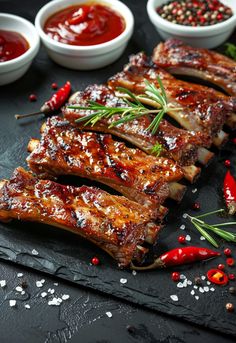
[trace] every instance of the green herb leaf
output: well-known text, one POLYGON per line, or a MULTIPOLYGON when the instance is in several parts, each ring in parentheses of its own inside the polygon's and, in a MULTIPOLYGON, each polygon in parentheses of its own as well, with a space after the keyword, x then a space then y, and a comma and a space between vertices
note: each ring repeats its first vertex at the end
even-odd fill
POLYGON ((226 44, 225 54, 235 60, 236 60, 236 45, 235 45, 231 43, 226 43, 225 46, 226 44))
POLYGON ((152 148, 151 153, 154 155, 159 156, 163 149, 163 148, 162 144, 161 144, 157 142, 152 148))

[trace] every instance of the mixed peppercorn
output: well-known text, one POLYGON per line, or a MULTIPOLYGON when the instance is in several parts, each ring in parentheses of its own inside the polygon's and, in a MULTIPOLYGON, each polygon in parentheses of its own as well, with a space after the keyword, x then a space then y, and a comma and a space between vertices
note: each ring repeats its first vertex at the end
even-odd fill
POLYGON ((163 18, 173 23, 182 25, 191 26, 202 26, 213 25, 224 21, 232 17, 233 14, 232 9, 222 3, 218 0, 183 0, 175 1, 177 0, 172 0, 156 8, 156 12, 163 18))

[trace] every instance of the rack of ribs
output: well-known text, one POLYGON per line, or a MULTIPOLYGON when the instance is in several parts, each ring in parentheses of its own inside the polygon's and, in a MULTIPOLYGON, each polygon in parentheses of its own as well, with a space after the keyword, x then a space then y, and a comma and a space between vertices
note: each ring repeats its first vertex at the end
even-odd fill
POLYGON ((210 82, 220 87, 229 95, 236 96, 236 62, 229 58, 211 50, 200 48, 195 48, 177 39, 170 39, 165 42, 158 44, 153 53, 153 62, 160 67, 165 69, 172 74, 184 75, 196 77, 210 82))
POLYGON ((0 221, 7 222, 13 219, 38 222, 46 224, 70 231, 89 240, 104 250, 114 258, 121 267, 128 266, 133 259, 141 259, 148 250, 141 246, 148 236, 157 236, 160 226, 154 224, 151 220, 151 213, 140 205, 122 196, 115 196, 97 188, 83 186, 78 188, 71 186, 62 185, 49 180, 39 180, 30 173, 19 167, 14 172, 10 180, 4 180, 0 181, 0 221))
MULTIPOLYGON (((228 137, 221 129, 229 117, 235 109, 231 99, 227 96, 211 88, 205 86, 194 84, 177 79, 162 68, 150 66, 144 53, 140 53, 131 57, 129 64, 125 66, 124 70, 118 73, 108 80, 109 87, 115 91, 117 87, 125 87, 137 95, 144 94, 145 85, 144 81, 145 79, 152 83, 159 89, 157 75, 161 79, 166 92, 169 104, 182 109, 178 111, 173 111, 169 110, 168 114, 184 128, 188 130, 199 131, 206 133, 210 136, 215 145, 219 145, 228 137)), ((144 102, 155 107, 155 103, 140 96, 140 101, 144 102)))
POLYGON ((186 187, 176 182, 183 177, 182 169, 172 160, 166 158, 150 156, 137 149, 128 148, 123 142, 114 141, 110 135, 93 132, 85 132, 76 127, 71 126, 68 121, 58 117, 52 117, 47 120, 42 129, 42 135, 40 141, 33 139, 29 142, 28 149, 31 153, 27 159, 28 164, 31 170, 41 178, 50 178, 57 177, 61 175, 73 175, 97 181, 106 185, 116 190, 128 198, 141 204, 153 210, 153 219, 161 215, 159 208, 160 206, 168 196, 172 196, 175 200, 180 201, 185 193, 186 187))
MULTIPOLYGON (((198 176, 200 169, 192 165, 197 160, 206 165, 213 156, 211 152, 203 148, 209 146, 211 141, 209 136, 201 132, 183 130, 171 125, 167 120, 163 119, 160 124, 158 130, 154 136, 148 129, 152 119, 150 116, 145 116, 127 123, 121 124, 115 127, 110 127, 111 121, 120 119, 120 115, 118 114, 106 120, 104 118, 93 126, 90 125, 86 126, 82 123, 76 124, 85 130, 110 133, 123 139, 131 143, 151 155, 153 147, 157 143, 161 144, 164 149, 160 152, 160 156, 167 157, 175 160, 178 164, 182 166, 184 171, 184 175, 191 183, 198 176)), ((85 107, 89 106, 89 101, 94 101, 109 107, 128 107, 127 103, 122 98, 116 97, 113 91, 104 85, 93 85, 87 87, 84 92, 77 92, 71 97, 68 105, 76 105, 85 107)), ((89 115, 91 111, 71 109, 67 106, 62 109, 65 118, 70 121, 74 126, 76 119, 89 115)))

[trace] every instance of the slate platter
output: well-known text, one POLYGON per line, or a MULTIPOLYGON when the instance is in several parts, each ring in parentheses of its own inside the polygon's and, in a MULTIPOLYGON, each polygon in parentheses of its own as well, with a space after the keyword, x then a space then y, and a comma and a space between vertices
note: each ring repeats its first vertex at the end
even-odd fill
MULTIPOLYGON (((113 260, 93 245, 71 234, 49 227, 38 224, 14 222, 0 225, 0 258, 8 260, 52 274, 80 285, 98 290, 169 315, 228 334, 236 336, 235 314, 225 312, 225 302, 235 302, 234 298, 228 292, 226 287, 215 287, 215 292, 200 293, 196 290, 196 295, 200 296, 198 301, 190 293, 194 286, 179 289, 171 279, 171 270, 167 270, 139 273, 135 276, 129 271, 118 270, 113 260), (95 267, 90 265, 90 259, 96 255, 101 259, 101 266, 95 267), (171 300, 170 295, 178 295, 179 301, 175 302, 171 300), (127 283, 122 285, 120 281, 121 277, 127 279, 127 283), (39 255, 32 255, 33 248, 37 251, 39 255)), ((40 52, 28 73, 20 80, 11 85, 0 88, 0 112, 1 116, 0 135, 0 178, 9 178, 15 167, 20 165, 25 166, 26 148, 28 141, 31 137, 39 137, 39 129, 43 120, 42 118, 30 119, 20 122, 15 121, 13 115, 18 112, 26 113, 38 109, 39 105, 51 94, 50 85, 54 81, 61 85, 69 78, 75 90, 82 89, 88 84, 105 82, 107 78, 122 69, 123 64, 127 62, 129 54, 144 50, 150 54, 153 48, 159 42, 159 37, 148 20, 145 9, 146 1, 126 1, 134 13, 136 22, 135 33, 129 45, 121 59, 109 67, 93 72, 74 72, 58 66, 49 60, 43 48, 40 52), (38 94, 38 101, 34 104, 27 102, 27 96, 32 92, 38 94)), ((216 152, 216 157, 209 167, 203 169, 202 175, 196 184, 189 186, 185 197, 180 205, 170 203, 170 212, 166 220, 166 227, 161 233, 158 243, 154 248, 154 253, 159 254, 177 246, 177 237, 184 232, 179 229, 181 224, 186 224, 186 231, 192 238, 191 245, 199 245, 209 247, 208 243, 199 240, 199 235, 182 217, 184 212, 192 213, 191 206, 196 200, 201 203, 201 213, 223 207, 222 192, 222 184, 225 172, 223 161, 227 158, 231 158, 232 170, 236 175, 235 163, 236 159, 235 147, 232 143, 228 143, 221 152, 216 152)), ((215 260, 177 268, 192 281, 196 275, 204 275, 209 268, 216 267, 218 263, 226 263, 223 256, 215 260)), ((11 1, 6 5, 6 10, 27 17, 32 20, 38 8, 46 2, 42 0, 37 2, 38 7, 33 9, 33 5, 24 0, 32 10, 27 14, 17 7, 17 1, 11 1)), ((213 223, 224 219, 213 217, 213 223)), ((85 182, 78 179, 78 185, 85 182)), ((235 266, 229 270, 235 273, 235 266)), ((227 245, 222 244, 220 251, 227 245)))

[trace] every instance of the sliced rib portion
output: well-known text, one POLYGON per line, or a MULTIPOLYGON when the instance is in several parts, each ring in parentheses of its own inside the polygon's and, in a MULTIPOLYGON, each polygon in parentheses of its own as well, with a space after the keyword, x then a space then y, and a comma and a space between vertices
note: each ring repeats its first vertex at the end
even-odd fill
MULTIPOLYGON (((200 132, 183 130, 175 127, 167 121, 163 119, 160 124, 157 132, 154 136, 147 129, 151 122, 152 118, 148 116, 143 117, 136 120, 113 127, 109 127, 109 126, 113 120, 117 120, 121 117, 117 115, 109 119, 104 119, 98 122, 93 126, 85 126, 82 122, 79 126, 86 130, 92 130, 110 133, 128 141, 151 155, 154 144, 160 143, 164 148, 161 152, 161 156, 172 158, 183 166, 192 164, 196 162, 198 155, 198 148, 201 146, 208 147, 210 143, 210 137, 207 135, 200 132)), ((75 93, 71 98, 69 103, 70 105, 77 104, 80 106, 87 106, 91 100, 102 104, 109 107, 128 107, 127 103, 121 98, 116 97, 113 91, 109 89, 104 85, 93 85, 86 88, 85 91, 75 93)), ((63 110, 64 117, 74 124, 75 120, 90 114, 90 112, 66 108, 65 107, 63 110)), ((206 164, 213 154, 209 152, 208 157, 206 153, 205 158, 206 164)))
POLYGON ((150 233, 148 229, 150 224, 150 230, 157 235, 159 227, 154 228, 154 224, 151 224, 151 213, 140 205, 121 196, 113 196, 97 188, 83 186, 79 188, 61 185, 57 183, 47 180, 39 180, 30 173, 19 167, 14 172, 10 180, 2 180, 0 184, 0 220, 5 222, 14 219, 44 223, 67 230, 86 238, 94 243, 111 255, 117 261, 120 266, 128 266, 132 259, 139 257, 147 250, 139 246, 150 233))
MULTIPOLYGON (((119 86, 127 88, 138 95, 143 94, 145 86, 144 80, 147 80, 159 87, 157 76, 161 78, 163 84, 166 92, 169 103, 176 107, 183 109, 179 111, 169 111, 168 114, 186 129, 196 131, 201 131, 212 137, 216 136, 221 129, 227 118, 232 110, 232 102, 227 96, 213 89, 207 87, 178 80, 163 69, 156 67, 150 68, 147 62, 147 59, 143 52, 130 58, 130 62, 124 69, 122 72, 118 73, 108 81, 109 85, 114 91, 119 86)), ((152 101, 146 101, 149 105, 154 105, 152 101)), ((140 97, 140 101, 146 102, 144 98, 140 97)))
MULTIPOLYGON (((152 208, 155 216, 159 214, 159 207, 169 195, 169 188, 168 183, 180 180, 183 175, 181 168, 172 160, 165 158, 157 158, 153 156, 149 156, 137 149, 127 148, 124 143, 115 141, 112 139, 111 135, 92 132, 86 132, 82 131, 76 127, 72 127, 67 120, 57 117, 51 117, 47 121, 43 128, 41 142, 34 140, 29 143, 30 156, 27 158, 28 164, 32 171, 41 177, 56 177, 60 175, 74 175, 83 177, 103 183, 118 191, 130 199, 136 201, 145 206, 152 208)), ((185 186, 181 185, 181 189, 175 187, 178 195, 181 199, 185 190, 185 186)))
POLYGON ((197 77, 217 85, 230 95, 236 96, 236 62, 229 58, 216 52, 201 48, 194 48, 180 40, 176 39, 170 39, 165 42, 158 44, 153 53, 153 62, 159 66, 169 71, 170 73, 197 77))

